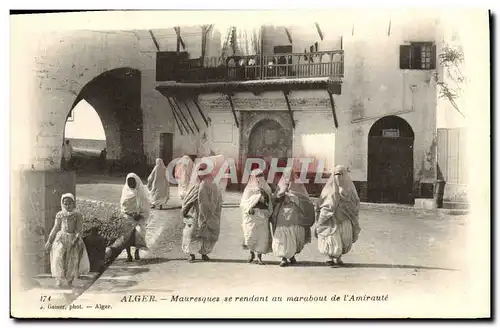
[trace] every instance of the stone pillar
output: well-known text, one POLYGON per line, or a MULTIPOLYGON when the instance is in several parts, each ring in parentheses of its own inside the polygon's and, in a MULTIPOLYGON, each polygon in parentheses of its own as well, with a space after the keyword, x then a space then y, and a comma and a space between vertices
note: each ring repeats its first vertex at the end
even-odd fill
POLYGON ((63 193, 75 193, 76 177, 74 172, 53 170, 49 171, 17 171, 13 177, 14 193, 17 198, 12 200, 12 273, 15 278, 15 283, 24 287, 30 287, 33 277, 42 273, 50 273, 50 264, 49 255, 44 252, 44 245, 53 226, 56 214, 60 209, 60 199, 63 193))

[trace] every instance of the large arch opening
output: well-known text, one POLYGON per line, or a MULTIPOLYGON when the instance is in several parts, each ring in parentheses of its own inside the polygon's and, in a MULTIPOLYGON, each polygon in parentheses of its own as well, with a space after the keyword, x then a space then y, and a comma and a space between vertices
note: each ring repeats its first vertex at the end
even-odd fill
POLYGON ((142 176, 146 173, 146 159, 143 144, 143 118, 141 106, 141 71, 126 67, 107 71, 94 78, 84 86, 76 98, 68 115, 69 120, 74 113, 74 119, 78 120, 76 108, 83 101, 93 108, 99 116, 106 138, 106 151, 105 172, 112 175, 117 174, 121 175, 128 172, 134 172, 142 176))
POLYGON ((414 200, 413 193, 413 155, 414 133, 410 125, 402 118, 395 116, 387 116, 380 119, 374 123, 370 130, 368 138, 368 201, 379 203, 388 203, 413 204, 414 200))
MULTIPOLYGON (((72 110, 66 122, 64 132, 64 140, 72 146, 73 150, 71 166, 75 171, 85 173, 99 173, 104 170, 107 150, 107 139, 103 124, 96 110, 83 98, 72 110)), ((110 132, 111 144, 117 144, 113 140, 114 136, 110 132)))

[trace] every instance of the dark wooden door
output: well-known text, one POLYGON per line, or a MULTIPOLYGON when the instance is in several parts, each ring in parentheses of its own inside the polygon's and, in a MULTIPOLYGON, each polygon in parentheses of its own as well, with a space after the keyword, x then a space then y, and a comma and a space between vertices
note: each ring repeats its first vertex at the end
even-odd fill
POLYGON ((163 163, 167 166, 172 161, 173 157, 173 134, 171 133, 162 133, 160 136, 160 157, 165 162, 163 163))
POLYGON ((370 202, 409 204, 413 204, 413 198, 412 194, 413 186, 413 138, 407 138, 403 137, 395 138, 375 137, 369 137, 368 154, 368 198, 370 202))

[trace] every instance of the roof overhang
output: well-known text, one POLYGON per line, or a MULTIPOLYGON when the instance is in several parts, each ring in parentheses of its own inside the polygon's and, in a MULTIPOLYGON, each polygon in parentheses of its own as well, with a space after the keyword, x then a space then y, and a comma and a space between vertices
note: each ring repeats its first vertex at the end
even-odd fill
POLYGON ((267 91, 282 91, 305 90, 325 90, 332 94, 341 95, 342 78, 337 78, 325 77, 323 78, 275 79, 263 80, 241 81, 216 82, 210 83, 190 83, 166 82, 157 82, 156 89, 166 97, 179 96, 193 97, 200 94, 213 93, 217 93, 232 94, 236 92, 251 92, 258 94, 267 91))

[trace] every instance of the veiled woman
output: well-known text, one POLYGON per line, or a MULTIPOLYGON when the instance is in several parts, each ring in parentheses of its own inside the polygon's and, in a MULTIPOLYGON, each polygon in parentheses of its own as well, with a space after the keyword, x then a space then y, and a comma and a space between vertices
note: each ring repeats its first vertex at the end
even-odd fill
POLYGON ((86 248, 81 236, 83 231, 83 217, 76 209, 76 204, 74 195, 68 193, 61 196, 61 210, 56 215, 55 222, 45 246, 45 250, 50 252, 50 264, 52 276, 56 279, 56 285, 61 288, 63 284, 71 286, 74 280, 80 275, 88 273, 90 268, 89 260, 86 248))
POLYGON ((272 204, 272 193, 271 189, 265 180, 263 170, 257 169, 252 171, 248 182, 244 190, 240 205, 243 220, 242 225, 244 236, 244 241, 246 248, 251 252, 248 261, 250 264, 255 258, 257 254, 257 263, 262 264, 262 254, 267 254, 271 248, 270 218, 272 214, 273 205, 272 204))
POLYGON ((130 242, 126 246, 128 261, 132 261, 131 246, 135 246, 135 259, 140 260, 139 250, 147 250, 146 239, 146 228, 150 213, 148 196, 148 192, 141 180, 135 173, 129 173, 126 178, 126 182, 122 190, 121 200, 120 202, 123 219, 131 223, 134 228, 130 242))
POLYGON ((355 187, 344 166, 339 165, 334 168, 334 173, 327 182, 322 191, 317 209, 317 216, 315 232, 318 239, 318 248, 321 253, 329 257, 328 263, 335 265, 342 265, 343 263, 341 259, 342 255, 349 252, 353 244, 358 238, 360 230, 359 221, 359 207, 360 201, 355 187))
POLYGON ((192 160, 189 156, 185 155, 179 161, 176 166, 175 171, 175 177, 178 182, 178 189, 179 199, 183 200, 188 190, 190 185, 190 181, 194 164, 192 160))
POLYGON ((302 183, 298 181, 297 177, 290 167, 286 167, 277 186, 274 209, 271 221, 273 230, 273 236, 272 247, 274 255, 281 258, 280 266, 282 267, 296 263, 295 255, 300 253, 306 244, 311 241, 311 233, 310 229, 314 222, 314 206, 308 195, 305 187, 302 183))
POLYGON ((166 208, 168 200, 170 195, 169 190, 169 183, 167 177, 167 169, 162 159, 158 158, 156 160, 156 164, 148 178, 147 183, 148 188, 149 192, 149 198, 152 209, 159 208, 161 211, 164 207, 166 208))
POLYGON ((202 260, 207 261, 211 260, 208 256, 212 251, 219 237, 222 205, 222 195, 220 189, 213 181, 212 175, 200 173, 206 169, 206 164, 201 163, 196 173, 197 175, 196 180, 188 191, 183 200, 181 211, 181 216, 185 225, 183 230, 182 245, 183 252, 189 255, 188 260, 191 262, 195 260, 195 253, 201 254, 202 260))

